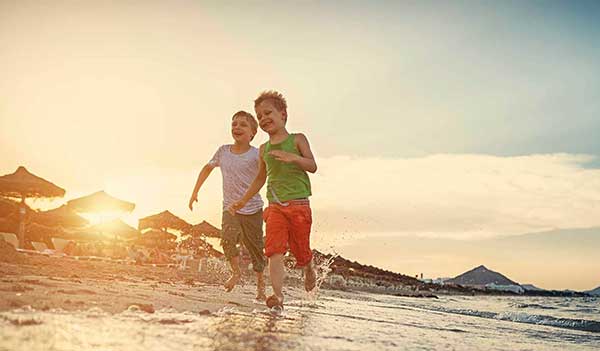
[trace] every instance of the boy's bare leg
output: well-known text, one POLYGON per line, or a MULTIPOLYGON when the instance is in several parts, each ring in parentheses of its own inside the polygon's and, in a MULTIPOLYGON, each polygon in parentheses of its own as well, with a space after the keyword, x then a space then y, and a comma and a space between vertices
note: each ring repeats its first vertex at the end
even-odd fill
POLYGON ((315 287, 316 285, 316 273, 313 266, 312 259, 304 268, 304 278, 305 290, 308 292, 312 291, 315 287))
POLYGON ((257 286, 257 294, 256 299, 260 301, 266 301, 265 284, 264 276, 263 272, 256 272, 257 286))
POLYGON ((225 288, 227 292, 230 292, 240 280, 241 278, 241 273, 239 263, 239 255, 237 256, 232 257, 229 261, 231 268, 231 272, 232 274, 230 278, 224 285, 225 288))
POLYGON ((273 254, 269 259, 269 269, 271 282, 274 294, 278 299, 281 304, 283 303, 283 294, 282 292, 284 276, 285 272, 284 267, 284 259, 283 254, 273 254))

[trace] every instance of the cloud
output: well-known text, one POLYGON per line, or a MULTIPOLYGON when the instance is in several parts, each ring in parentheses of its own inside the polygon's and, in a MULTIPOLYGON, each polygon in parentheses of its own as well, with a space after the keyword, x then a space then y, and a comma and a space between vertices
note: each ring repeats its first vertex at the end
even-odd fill
POLYGON ((507 157, 471 154, 459 155, 441 154, 418 158, 394 159, 338 157, 319 160, 320 171, 313 178, 313 206, 315 210, 315 228, 322 231, 373 232, 408 235, 462 238, 477 238, 569 227, 586 227, 600 225, 600 170, 583 168, 585 164, 593 160, 591 155, 554 154, 507 157))

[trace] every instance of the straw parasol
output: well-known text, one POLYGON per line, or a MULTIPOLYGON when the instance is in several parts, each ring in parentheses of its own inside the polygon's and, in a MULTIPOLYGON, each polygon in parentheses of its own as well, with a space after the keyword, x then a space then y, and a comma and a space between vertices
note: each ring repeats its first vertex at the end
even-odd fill
POLYGON ((184 233, 193 236, 191 237, 196 237, 203 236, 213 238, 221 238, 221 230, 216 227, 205 221, 201 222, 188 228, 184 233))
POLYGON ((0 177, 0 195, 6 197, 23 199, 23 202, 25 198, 51 198, 64 196, 65 190, 46 180, 31 173, 24 167, 20 166, 14 173, 6 175, 0 177))
POLYGON ((142 234, 143 235, 134 242, 142 245, 151 246, 167 246, 174 245, 174 243, 177 238, 177 236, 169 232, 155 229, 152 229, 142 234))
POLYGON ((128 240, 138 238, 141 236, 140 232, 131 226, 127 224, 120 219, 116 219, 111 221, 97 224, 89 228, 89 232, 97 232, 106 235, 112 235, 120 238, 124 240, 128 240))
POLYGON ((66 205, 72 210, 79 213, 109 212, 131 212, 135 208, 135 204, 127 201, 121 200, 110 195, 103 191, 99 191, 92 194, 80 198, 69 200, 66 205))
POLYGON ((150 228, 151 229, 160 229, 166 231, 167 228, 182 231, 184 231, 192 226, 184 220, 171 213, 171 212, 167 210, 160 213, 143 218, 139 219, 138 229, 142 230, 150 228))
POLYGON ((178 238, 177 237, 176 235, 168 232, 154 229, 152 229, 142 234, 141 239, 146 240, 167 241, 172 241, 178 238))
POLYGON ((39 241, 48 243, 50 242, 50 238, 55 237, 60 238, 64 238, 65 232, 63 228, 59 226, 49 226, 41 224, 35 223, 28 223, 25 228, 25 238, 29 241, 39 241))
POLYGON ((50 210, 41 212, 37 212, 33 214, 31 222, 33 222, 51 227, 60 226, 67 228, 74 228, 86 226, 89 222, 84 218, 78 215, 68 207, 64 205, 57 208, 50 210))
POLYGON ((21 207, 19 211, 19 228, 18 232, 19 242, 19 247, 23 248, 24 242, 24 220, 26 212, 26 207, 25 202, 26 198, 52 198, 64 196, 65 190, 46 180, 31 173, 24 167, 20 166, 14 173, 6 175, 0 177, 0 196, 12 198, 21 198, 21 207))

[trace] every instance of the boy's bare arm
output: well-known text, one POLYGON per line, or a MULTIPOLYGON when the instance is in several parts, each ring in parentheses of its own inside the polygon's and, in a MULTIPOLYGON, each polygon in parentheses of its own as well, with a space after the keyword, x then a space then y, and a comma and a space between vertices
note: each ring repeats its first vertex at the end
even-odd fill
POLYGON ((229 208, 229 212, 233 214, 244 206, 255 194, 259 192, 264 185, 266 181, 266 166, 262 156, 264 148, 264 143, 259 150, 259 170, 255 178, 242 198, 236 202, 229 208))
POLYGON ((197 195, 202 185, 208 177, 214 168, 215 167, 210 164, 206 164, 202 169, 199 174, 193 191, 189 201, 188 207, 192 210, 193 210, 193 204, 194 202, 198 202, 197 195))
POLYGON ((291 153, 279 150, 275 150, 270 152, 269 154, 276 159, 283 162, 290 163, 294 163, 304 170, 308 172, 315 173, 317 169, 316 161, 314 159, 308 140, 304 134, 297 134, 295 137, 295 144, 297 148, 301 155, 296 155, 291 153))

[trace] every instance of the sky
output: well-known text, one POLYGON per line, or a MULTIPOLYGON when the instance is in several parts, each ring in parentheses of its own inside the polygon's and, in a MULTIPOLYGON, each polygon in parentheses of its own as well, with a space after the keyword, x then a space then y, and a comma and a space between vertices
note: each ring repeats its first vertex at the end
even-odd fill
MULTIPOLYGON (((67 189, 66 198, 49 203, 32 201, 33 207, 47 208, 101 189, 138 205, 127 221, 168 209, 192 223, 204 220, 220 224, 221 178, 216 172, 200 191, 198 208, 192 213, 185 208, 197 174, 219 146, 230 141, 230 115, 241 109, 253 112, 253 99, 266 88, 279 90, 288 98, 289 130, 307 134, 320 169, 313 177, 314 247, 412 275, 422 272, 428 277, 457 275, 479 264, 503 267, 501 257, 489 257, 490 262, 464 262, 462 253, 440 253, 446 259, 417 267, 405 264, 410 260, 424 262, 422 252, 403 252, 402 260, 384 247, 365 245, 364 238, 401 238, 476 241, 496 237, 564 228, 600 227, 600 49, 600 4, 595 1, 424 1, 266 2, 196 1, 46 2, 0 1, 0 174, 12 173, 19 164, 67 189)), ((596 267, 586 262, 576 267, 587 272, 575 279, 566 273, 536 278, 532 268, 531 282, 551 288, 590 289, 600 284, 596 267)), ((533 267, 539 256, 523 257, 520 267, 533 267)), ((551 261, 557 269, 576 255, 551 261)), ((501 273, 518 274, 517 264, 501 273)), ((260 132, 255 145, 268 139, 260 132)))

